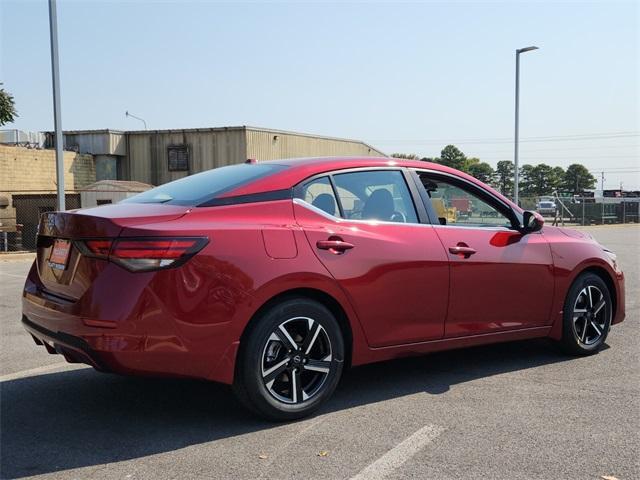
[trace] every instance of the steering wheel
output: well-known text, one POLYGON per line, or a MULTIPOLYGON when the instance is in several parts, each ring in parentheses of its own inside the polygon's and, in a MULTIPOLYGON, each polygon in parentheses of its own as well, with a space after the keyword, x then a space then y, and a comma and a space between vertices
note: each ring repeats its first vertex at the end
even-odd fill
POLYGON ((395 222, 402 223, 406 223, 407 221, 406 217, 403 213, 398 211, 394 211, 390 217, 390 221, 395 222))

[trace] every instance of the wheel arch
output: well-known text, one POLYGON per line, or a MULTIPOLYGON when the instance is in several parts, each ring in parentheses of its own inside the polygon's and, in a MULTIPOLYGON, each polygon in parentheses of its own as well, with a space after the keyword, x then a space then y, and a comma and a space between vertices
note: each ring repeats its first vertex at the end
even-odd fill
POLYGON ((288 299, 297 298, 304 298, 316 301, 326 307, 334 316, 340 327, 344 342, 345 350, 345 368, 348 368, 351 364, 353 352, 353 332, 350 320, 345 310, 339 301, 327 292, 314 288, 303 287, 299 288, 294 288, 280 292, 267 300, 257 309, 245 326, 239 340, 239 353, 246 343, 245 339, 259 320, 262 314, 277 304, 288 299))
POLYGON ((562 288, 563 293, 561 298, 557 298, 555 311, 558 313, 553 322, 548 336, 555 340, 561 340, 563 333, 563 314, 566 297, 571 287, 576 281, 581 276, 587 273, 591 273, 596 275, 604 281, 609 291, 613 305, 612 319, 616 317, 619 299, 615 281, 611 272, 601 263, 585 263, 575 269, 572 276, 566 282, 562 288))
POLYGON ((618 303, 616 287, 614 280, 609 272, 604 268, 600 266, 596 265, 592 265, 587 267, 583 269, 576 275, 571 284, 572 286, 576 279, 585 274, 590 273, 594 274, 602 279, 606 285, 609 291, 613 305, 612 306, 612 318, 615 318, 617 311, 617 301, 618 303))

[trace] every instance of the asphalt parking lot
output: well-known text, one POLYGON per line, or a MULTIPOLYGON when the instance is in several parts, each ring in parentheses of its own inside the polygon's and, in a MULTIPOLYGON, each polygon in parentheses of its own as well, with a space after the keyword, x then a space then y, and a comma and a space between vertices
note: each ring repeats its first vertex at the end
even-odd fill
POLYGON ((214 479, 376 479, 598 479, 609 475, 621 480, 640 478, 640 303, 640 226, 606 226, 587 229, 602 243, 617 253, 627 279, 627 320, 611 330, 605 349, 595 356, 580 358, 565 357, 544 339, 447 352, 362 367, 348 371, 332 400, 316 416, 296 423, 272 424, 252 418, 238 405, 228 387, 199 381, 127 378, 64 365, 62 358, 34 345, 20 325, 20 291, 30 260, 0 261, 0 474, 2 478, 155 479, 209 478, 214 479))

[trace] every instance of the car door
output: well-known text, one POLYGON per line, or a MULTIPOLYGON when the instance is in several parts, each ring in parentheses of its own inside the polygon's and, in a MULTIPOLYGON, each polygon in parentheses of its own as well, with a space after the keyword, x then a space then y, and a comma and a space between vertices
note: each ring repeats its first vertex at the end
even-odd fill
POLYGON ((436 219, 435 230, 447 253, 450 265, 450 288, 448 314, 445 326, 445 337, 454 337, 495 332, 503 330, 548 326, 554 291, 553 265, 550 247, 541 231, 524 235, 511 226, 518 220, 516 214, 504 203, 488 191, 459 177, 429 172, 417 172, 427 208, 436 219))
POLYGON ((311 247, 319 259, 347 294, 358 316, 369 344, 375 347, 401 344, 443 338, 448 298, 449 270, 447 256, 431 224, 419 221, 419 215, 426 221, 426 213, 421 203, 418 213, 410 189, 417 193, 415 185, 402 169, 377 169, 333 173, 308 180, 297 188, 294 208, 296 220, 303 229, 311 247))

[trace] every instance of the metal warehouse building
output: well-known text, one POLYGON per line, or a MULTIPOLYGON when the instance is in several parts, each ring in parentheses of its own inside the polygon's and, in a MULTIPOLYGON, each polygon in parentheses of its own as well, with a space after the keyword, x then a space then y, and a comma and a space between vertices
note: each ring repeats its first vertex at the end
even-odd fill
MULTIPOLYGON (((319 156, 385 156, 382 152, 361 141, 245 126, 233 127, 184 129, 179 130, 133 131, 126 132, 109 130, 64 131, 65 149, 94 155, 96 164, 96 180, 128 180, 157 185, 208 169, 243 162, 250 158, 260 161, 284 158, 319 156)), ((53 143, 53 134, 47 139, 50 147, 53 143)))

